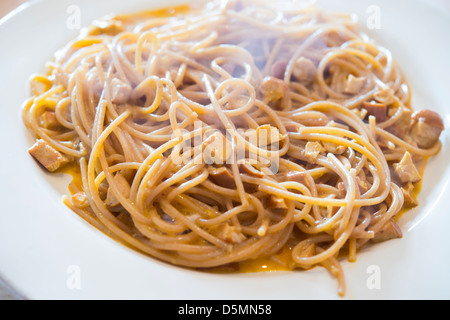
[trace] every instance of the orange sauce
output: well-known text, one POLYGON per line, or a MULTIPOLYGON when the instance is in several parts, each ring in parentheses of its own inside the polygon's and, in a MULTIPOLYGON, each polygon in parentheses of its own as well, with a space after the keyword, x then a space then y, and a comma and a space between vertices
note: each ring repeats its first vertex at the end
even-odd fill
POLYGON ((125 24, 135 24, 141 21, 147 20, 153 18, 167 18, 188 13, 193 11, 193 7, 189 5, 179 5, 179 6, 150 10, 143 11, 136 13, 122 15, 118 15, 113 18, 120 20, 125 24))
POLYGON ((292 248, 286 247, 277 254, 272 257, 264 258, 253 259, 242 262, 239 263, 239 272, 244 273, 266 272, 289 271, 293 270, 294 263, 292 257, 292 248))
POLYGON ((78 192, 83 190, 82 185, 82 180, 81 171, 77 161, 73 161, 58 170, 57 172, 60 173, 64 174, 69 175, 72 179, 68 187, 70 194, 74 194, 78 192))

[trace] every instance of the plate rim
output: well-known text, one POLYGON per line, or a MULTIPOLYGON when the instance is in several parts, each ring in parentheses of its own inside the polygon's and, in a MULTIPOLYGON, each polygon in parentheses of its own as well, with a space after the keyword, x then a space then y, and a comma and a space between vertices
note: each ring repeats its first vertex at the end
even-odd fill
MULTIPOLYGON (((0 20, 0 30, 10 21, 17 18, 19 16, 25 11, 32 10, 35 6, 40 5, 45 5, 46 3, 50 3, 56 0, 32 0, 23 4, 2 18, 0 20)), ((29 299, 26 293, 17 288, 2 274, 2 270, 0 268, 0 281, 3 281, 13 294, 14 295, 22 299, 29 299)), ((421 1, 415 0, 414 3, 420 3, 427 6, 437 14, 444 14, 433 7, 425 4, 421 1)), ((151 6, 155 6, 154 2, 150 2, 151 6)), ((450 119, 446 119, 446 123, 450 123, 450 119)), ((446 148, 448 145, 448 140, 447 142, 446 148)), ((448 139, 448 134, 446 136, 448 139)), ((42 62, 45 63, 45 61, 42 62)))

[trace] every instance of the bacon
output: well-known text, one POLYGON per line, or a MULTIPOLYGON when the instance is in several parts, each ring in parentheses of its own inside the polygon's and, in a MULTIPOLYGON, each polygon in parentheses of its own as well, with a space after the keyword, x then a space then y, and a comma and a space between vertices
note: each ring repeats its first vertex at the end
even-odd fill
POLYGON ((422 110, 415 112, 412 116, 413 123, 411 127, 410 134, 412 140, 416 143, 419 148, 428 149, 433 147, 437 143, 444 128, 444 124, 442 119, 439 114, 433 111, 429 110, 422 110))
POLYGON ((39 139, 28 151, 30 155, 34 157, 40 164, 50 172, 53 172, 57 170, 61 167, 69 162, 67 158, 48 144, 45 140, 39 139))

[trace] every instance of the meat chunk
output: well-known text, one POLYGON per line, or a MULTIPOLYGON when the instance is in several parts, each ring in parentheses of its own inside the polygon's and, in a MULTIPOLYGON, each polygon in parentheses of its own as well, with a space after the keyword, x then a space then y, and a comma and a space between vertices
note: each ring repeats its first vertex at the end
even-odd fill
POLYGON ((132 93, 132 89, 130 85, 117 78, 114 78, 111 82, 111 101, 115 104, 123 104, 127 103, 130 99, 132 93))
POLYGON ((413 162, 410 152, 406 152, 402 159, 399 163, 395 164, 394 165, 395 172, 396 172, 402 183, 416 183, 420 181, 422 179, 416 167, 413 162))
POLYGON ((257 142, 259 147, 263 148, 264 147, 272 146, 276 146, 280 147, 280 144, 284 137, 280 133, 279 129, 276 127, 269 125, 260 125, 255 131, 257 142))
POLYGON ((88 34, 91 35, 107 35, 114 36, 124 31, 124 27, 122 22, 118 20, 111 18, 106 18, 106 19, 94 21, 92 26, 88 28, 88 34))
POLYGON ((326 151, 327 152, 339 155, 343 154, 347 149, 345 146, 334 144, 336 143, 324 141, 321 143, 326 151))
POLYGON ((263 97, 263 101, 270 106, 275 109, 281 110, 286 108, 288 104, 289 94, 289 88, 287 84, 283 81, 277 78, 273 77, 266 77, 261 84, 260 91, 263 97))
POLYGON ((86 208, 89 204, 87 197, 85 193, 86 192, 79 192, 72 195, 72 203, 75 207, 80 208, 86 208))
POLYGON ((395 223, 394 219, 390 219, 383 227, 382 229, 381 229, 377 232, 372 240, 373 242, 378 243, 386 241, 393 239, 402 238, 403 236, 402 232, 400 228, 396 222, 395 223))
MULTIPOLYGON (((128 198, 130 194, 130 189, 131 189, 129 184, 125 177, 122 174, 118 173, 114 176, 114 181, 118 188, 118 192, 119 192, 126 198, 128 198)), ((109 206, 110 207, 114 207, 120 204, 120 203, 115 193, 113 192, 111 186, 108 190, 107 195, 105 202, 105 204, 109 206)))
POLYGON ((379 123, 385 122, 387 119, 387 105, 382 103, 378 103, 374 101, 370 102, 364 102, 362 106, 363 108, 367 110, 367 115, 369 116, 373 116, 376 118, 376 122, 379 123))
POLYGON ((414 197, 413 193, 414 189, 414 185, 412 183, 408 183, 407 185, 401 188, 404 198, 404 208, 408 208, 407 209, 416 207, 417 205, 418 207, 418 202, 416 198, 414 197))
POLYGON ((280 214, 285 214, 288 210, 288 208, 284 199, 283 198, 271 195, 268 200, 267 203, 267 208, 275 213, 280 214))
POLYGON ((301 124, 309 127, 314 126, 326 126, 333 122, 327 116, 323 115, 319 117, 310 117, 302 119, 298 119, 301 124))
POLYGON ((61 125, 57 119, 55 112, 50 111, 46 111, 41 115, 40 119, 42 126, 46 128, 47 129, 53 130, 56 129, 61 128, 61 125))
POLYGON ((212 168, 208 171, 210 171, 210 179, 216 184, 222 187, 230 189, 236 189, 236 184, 233 176, 229 170, 225 167, 221 167, 219 168, 212 168))
POLYGON ((289 171, 284 174, 286 180, 288 181, 295 182, 305 185, 307 184, 307 174, 303 172, 295 171, 289 171))
POLYGON ((308 162, 312 163, 316 163, 317 160, 320 154, 323 150, 323 149, 322 145, 318 142, 308 142, 306 145, 305 151, 305 155, 307 159, 308 162))
POLYGON ((348 94, 356 94, 360 92, 363 88, 367 82, 367 78, 365 77, 356 77, 351 74, 350 74, 347 79, 345 89, 344 87, 344 92, 348 94))
POLYGON ((310 82, 315 80, 316 79, 317 69, 315 65, 311 60, 304 57, 300 57, 295 63, 293 70, 293 75, 298 81, 303 82, 310 82))
POLYGON ((39 139, 28 151, 31 156, 32 156, 49 171, 53 172, 57 170, 62 166, 69 162, 67 158, 48 144, 45 140, 39 139))
POLYGON ((433 111, 429 110, 422 110, 415 112, 412 116, 413 123, 410 131, 410 135, 413 140, 419 148, 428 149, 433 147, 437 143, 444 128, 444 124, 442 119, 439 114, 433 111))
POLYGON ((265 174, 258 170, 249 163, 248 162, 244 162, 244 163, 239 164, 239 169, 240 173, 249 175, 250 176, 258 178, 263 178, 265 174))
MULTIPOLYGON (((411 119, 413 112, 412 110, 404 107, 402 107, 400 116, 397 122, 385 130, 396 136, 402 139, 407 135, 410 129, 412 119, 411 119)), ((388 114, 390 118, 392 116, 399 111, 399 109, 389 109, 388 114)))
POLYGON ((387 88, 379 91, 374 94, 374 99, 379 103, 390 105, 396 102, 395 94, 394 93, 392 89, 388 88, 387 88))
POLYGON ((287 132, 291 132, 298 133, 301 127, 301 125, 295 122, 291 122, 286 124, 285 123, 285 128, 287 132))

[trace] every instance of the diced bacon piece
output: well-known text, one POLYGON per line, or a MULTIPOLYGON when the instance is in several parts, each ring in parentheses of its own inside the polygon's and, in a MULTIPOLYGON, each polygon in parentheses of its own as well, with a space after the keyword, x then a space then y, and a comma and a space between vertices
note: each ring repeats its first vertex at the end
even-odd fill
POLYGON ((268 200, 267 203, 267 208, 274 212, 274 213, 281 214, 285 214, 288 210, 288 208, 284 199, 283 198, 271 195, 268 200))
POLYGON ((309 163, 316 163, 317 160, 321 152, 324 150, 322 146, 319 142, 308 142, 305 149, 305 155, 309 163))
POLYGON ((401 188, 404 198, 404 208, 413 208, 418 206, 418 202, 416 198, 415 198, 413 194, 414 186, 412 183, 408 183, 406 186, 401 188))
POLYGON ((113 36, 118 34, 124 31, 123 23, 119 20, 117 20, 110 18, 106 18, 108 19, 94 21, 92 26, 88 29, 89 35, 103 35, 101 34, 113 36))
POLYGON ((41 115, 40 119, 42 126, 47 129, 54 130, 52 129, 57 129, 61 127, 61 125, 57 119, 55 112, 50 111, 46 111, 41 115))
POLYGON ((374 100, 378 102, 383 104, 390 105, 396 102, 395 94, 394 93, 392 89, 388 88, 387 88, 379 91, 374 94, 374 100))
POLYGON ((343 154, 347 149, 345 146, 335 144, 335 143, 325 141, 321 143, 327 152, 339 155, 343 154))
POLYGON ((406 152, 400 163, 394 164, 394 167, 395 171, 402 182, 403 183, 410 183, 408 182, 415 183, 421 181, 421 177, 416 167, 413 162, 410 152, 406 152))
POLYGON ((360 92, 363 88, 367 82, 367 78, 365 77, 356 77, 351 74, 350 74, 347 79, 345 89, 344 87, 344 92, 348 94, 356 94, 360 92))
POLYGON ((309 127, 314 126, 327 126, 331 121, 330 119, 325 116, 321 117, 313 117, 301 119, 299 121, 301 124, 309 127))
POLYGON ((86 196, 85 192, 79 192, 72 195, 72 204, 76 207, 81 209, 86 207, 89 206, 89 203, 86 196))
POLYGON ((218 168, 211 168, 209 174, 211 175, 209 175, 212 181, 216 184, 222 187, 230 189, 236 189, 236 184, 233 176, 229 170, 225 167, 222 167, 218 168))
POLYGON ((394 239, 401 238, 403 237, 402 231, 398 225, 394 220, 395 219, 390 219, 383 227, 382 229, 381 229, 377 232, 372 240, 373 242, 378 243, 394 239))
POLYGON ((412 116, 413 123, 410 131, 410 135, 413 140, 419 148, 428 149, 433 147, 437 143, 444 128, 444 124, 442 119, 439 114, 433 111, 429 110, 422 110, 415 112, 412 116))
POLYGON ((303 172, 295 171, 289 171, 284 174, 287 181, 296 182, 305 185, 307 184, 307 174, 303 172))
POLYGON ((315 80, 316 79, 317 69, 315 65, 311 60, 304 57, 300 57, 295 63, 293 70, 293 75, 298 81, 303 82, 310 82, 315 80))
POLYGON ((386 121, 387 119, 387 108, 386 104, 378 103, 373 101, 371 102, 364 102, 362 106, 363 108, 367 110, 367 115, 370 116, 370 115, 375 117, 377 123, 381 123, 386 121))
POLYGON ((45 140, 39 139, 28 151, 31 156, 32 156, 49 171, 53 172, 57 170, 62 166, 69 162, 67 158, 48 144, 45 140))
POLYGON ((132 93, 132 89, 130 85, 117 78, 114 78, 111 82, 111 101, 115 104, 123 104, 127 103, 130 99, 132 93))
POLYGON ((263 101, 275 109, 284 109, 287 107, 289 95, 289 88, 287 84, 283 81, 277 78, 273 77, 266 77, 263 81, 260 87, 260 91, 263 97, 263 101))
POLYGON ((291 122, 285 125, 285 127, 287 132, 291 132, 298 133, 301 127, 301 125, 297 123, 293 122, 291 122))
MULTIPOLYGON (((411 119, 413 112, 412 110, 403 107, 401 116, 400 117, 396 123, 386 129, 386 132, 387 131, 396 136, 403 139, 409 131, 410 129, 412 119, 411 119)), ((389 117, 393 116, 398 110, 394 109, 389 109, 388 113, 389 117)))
POLYGON ((270 146, 276 144, 280 145, 281 140, 283 140, 283 136, 280 134, 279 129, 273 126, 269 125, 260 125, 256 130, 256 136, 259 148, 270 146))

